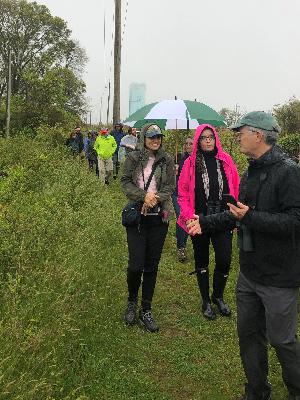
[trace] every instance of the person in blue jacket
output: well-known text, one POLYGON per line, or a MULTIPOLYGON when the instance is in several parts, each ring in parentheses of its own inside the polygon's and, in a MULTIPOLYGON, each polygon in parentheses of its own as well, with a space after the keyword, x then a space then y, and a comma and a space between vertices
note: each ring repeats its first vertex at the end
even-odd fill
POLYGON ((117 144, 117 147, 115 152, 113 156, 113 178, 116 179, 118 175, 119 167, 120 169, 120 164, 118 155, 121 141, 124 135, 123 130, 123 125, 120 123, 116 123, 118 124, 115 124, 114 128, 111 132, 110 135, 113 136, 117 144))

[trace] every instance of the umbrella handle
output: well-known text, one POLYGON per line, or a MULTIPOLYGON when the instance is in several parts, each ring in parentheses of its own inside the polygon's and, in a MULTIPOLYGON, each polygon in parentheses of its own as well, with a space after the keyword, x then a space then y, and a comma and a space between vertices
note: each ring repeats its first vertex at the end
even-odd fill
MULTIPOLYGON (((175 163, 176 167, 178 164, 178 143, 176 139, 175 150, 175 163)), ((177 177, 178 173, 178 167, 177 167, 176 168, 175 174, 177 177)))

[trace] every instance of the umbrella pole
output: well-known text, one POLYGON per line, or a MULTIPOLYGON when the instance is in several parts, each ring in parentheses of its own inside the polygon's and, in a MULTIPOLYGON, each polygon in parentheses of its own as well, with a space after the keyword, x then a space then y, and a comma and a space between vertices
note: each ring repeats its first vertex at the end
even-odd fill
POLYGON ((177 122, 177 118, 176 121, 176 137, 175 152, 175 162, 177 165, 178 157, 178 135, 177 122))
POLYGON ((178 135, 177 122, 177 118, 176 120, 176 132, 175 137, 176 135, 175 150, 175 159, 176 173, 176 177, 178 174, 178 135))

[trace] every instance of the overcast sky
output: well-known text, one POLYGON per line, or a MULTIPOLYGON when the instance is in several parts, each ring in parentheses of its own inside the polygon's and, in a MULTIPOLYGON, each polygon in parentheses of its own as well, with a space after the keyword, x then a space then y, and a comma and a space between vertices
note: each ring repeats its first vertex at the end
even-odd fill
MULTIPOLYGON (((167 99, 173 99, 176 94, 178 98, 201 101, 218 110, 225 106, 234 109, 237 105, 242 111, 261 110, 270 110, 275 104, 283 103, 293 96, 300 97, 300 0, 122 0, 123 10, 123 25, 125 13, 127 17, 123 39, 121 89, 121 114, 123 118, 128 116, 129 85, 133 82, 146 83, 146 103, 167 99)), ((86 50, 89 59, 84 77, 93 112, 93 121, 99 121, 101 94, 105 97, 101 118, 105 121, 107 91, 103 90, 113 68, 111 55, 112 43, 114 0, 37 0, 39 4, 44 4, 50 9, 51 13, 64 19, 72 31, 72 35, 86 50), (106 47, 104 47, 104 13, 106 22, 106 47)))

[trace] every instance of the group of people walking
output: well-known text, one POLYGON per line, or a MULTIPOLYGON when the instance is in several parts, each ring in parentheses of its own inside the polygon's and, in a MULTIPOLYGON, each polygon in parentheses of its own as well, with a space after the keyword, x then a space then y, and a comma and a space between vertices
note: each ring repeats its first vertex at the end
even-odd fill
POLYGON ((240 182, 237 169, 231 157, 222 149, 217 131, 211 125, 200 125, 196 130, 194 137, 186 139, 184 155, 177 165, 177 177, 174 160, 163 148, 163 134, 158 126, 149 124, 142 127, 138 148, 127 155, 121 180, 122 188, 129 201, 127 209, 136 210, 136 204, 140 204, 140 216, 135 225, 126 227, 129 258, 127 273, 128 299, 124 317, 127 324, 134 325, 137 321, 150 332, 156 332, 160 329, 152 314, 152 304, 158 268, 172 210, 172 199, 177 216, 177 240, 178 254, 184 262, 186 258, 185 250, 187 238, 191 237, 194 252, 195 272, 202 302, 201 309, 205 318, 213 321, 216 317, 213 303, 221 316, 229 317, 232 311, 224 299, 224 292, 230 269, 232 245, 232 231, 237 228, 237 233, 241 268, 236 288, 237 304, 237 326, 241 358, 246 377, 244 400, 271 400, 271 387, 268 381, 268 342, 274 347, 281 366, 283 379, 289 392, 288 400, 300 400, 300 347, 297 337, 297 305, 300 282, 300 168, 275 144, 280 129, 272 114, 256 111, 245 115, 232 128, 237 136, 241 152, 249 158, 249 165, 240 182), (209 286, 209 246, 211 242, 215 255, 215 265, 211 296, 209 286), (141 287, 141 305, 138 313, 138 298, 141 287))
POLYGON ((120 165, 131 151, 135 150, 137 143, 137 130, 134 128, 129 128, 126 136, 123 131, 123 126, 121 123, 115 125, 113 130, 111 132, 106 128, 101 128, 98 132, 94 130, 89 131, 85 138, 78 125, 71 133, 65 144, 71 151, 74 156, 85 157, 87 161, 90 170, 94 170, 99 179, 102 184, 108 184, 112 176, 115 180, 119 174, 120 165))

